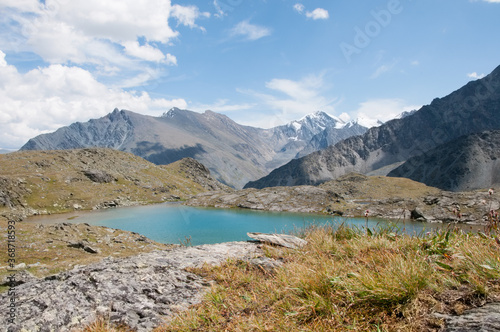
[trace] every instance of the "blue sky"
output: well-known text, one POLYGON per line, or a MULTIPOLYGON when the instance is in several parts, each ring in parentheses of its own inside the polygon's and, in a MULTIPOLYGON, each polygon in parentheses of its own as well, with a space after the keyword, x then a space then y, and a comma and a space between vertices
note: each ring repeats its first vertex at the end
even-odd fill
POLYGON ((157 0, 83 1, 61 0, 0 0, 0 144, 0 148, 17 149, 30 138, 71 123, 104 116, 116 107, 150 115, 160 115, 173 106, 201 112, 208 109, 225 114, 239 123, 263 127, 280 125, 321 109, 344 119, 387 120, 406 110, 418 108, 457 89, 471 80, 478 79, 500 65, 500 0, 373 0, 345 1, 231 0, 183 1, 157 0))

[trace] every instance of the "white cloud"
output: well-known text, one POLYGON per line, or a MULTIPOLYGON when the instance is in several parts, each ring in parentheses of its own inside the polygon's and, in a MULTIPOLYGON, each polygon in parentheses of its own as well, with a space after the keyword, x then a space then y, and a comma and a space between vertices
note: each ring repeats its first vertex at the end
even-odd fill
POLYGON ((96 73, 106 72, 105 68, 113 68, 113 73, 117 74, 120 70, 140 72, 145 66, 142 62, 159 62, 163 64, 174 65, 178 62, 175 56, 162 50, 179 37, 179 32, 172 29, 169 25, 169 19, 174 18, 181 25, 204 30, 195 23, 200 18, 207 18, 211 14, 201 11, 195 6, 171 5, 171 0, 131 0, 111 1, 93 0, 79 1, 57 0, 45 0, 45 4, 35 0, 3 0, 0 6, 0 10, 4 9, 2 14, 8 15, 9 22, 16 22, 9 25, 11 40, 2 44, 3 50, 8 51, 10 47, 15 52, 23 51, 34 52, 51 64, 64 64, 91 65, 95 67, 96 73))
POLYGON ((167 53, 163 62, 167 64, 168 65, 177 65, 177 60, 176 56, 173 55, 169 53, 168 54, 167 53))
POLYGON ((128 41, 123 43, 124 48, 126 53, 130 55, 144 60, 149 61, 159 62, 165 60, 167 56, 163 54, 163 52, 156 48, 148 44, 141 45, 136 41, 128 41))
POLYGON ((233 27, 231 31, 231 35, 235 36, 240 35, 245 37, 249 40, 255 40, 271 35, 271 30, 265 27, 249 23, 249 20, 246 20, 239 23, 234 27, 233 27))
MULTIPOLYGON (((306 11, 304 15, 308 18, 312 18, 314 20, 324 19, 328 19, 329 17, 329 12, 326 10, 322 8, 317 8, 312 11, 306 11)), ((296 12, 300 14, 304 14, 305 9, 304 5, 300 3, 296 3, 293 7, 293 8, 296 12)))
MULTIPOLYGON (((210 13, 206 12, 200 12, 197 6, 181 6, 176 4, 172 6, 172 16, 176 18, 180 24, 182 24, 191 28, 196 28, 199 26, 194 22, 200 17, 210 18, 210 13)), ((202 26, 200 29, 205 30, 202 26)))
POLYGON ((351 113, 351 118, 360 119, 363 125, 375 126, 378 120, 385 122, 393 119, 403 112, 418 109, 422 106, 418 105, 408 105, 403 99, 372 99, 360 104, 358 109, 352 112, 351 113))
POLYGON ((420 62, 417 60, 415 60, 410 63, 412 66, 416 66, 420 65, 420 62))
POLYGON ((344 112, 345 113, 341 113, 338 117, 339 118, 343 121, 346 122, 350 121, 351 119, 350 115, 344 112))
POLYGON ((109 88, 96 80, 91 73, 81 68, 61 65, 51 65, 45 68, 38 68, 25 73, 19 73, 14 66, 6 64, 4 58, 4 53, 0 51, 0 102, 2 106, 0 110, 0 147, 13 148, 18 148, 30 138, 42 133, 53 131, 62 126, 78 121, 86 121, 90 118, 100 117, 110 112, 115 108, 126 109, 145 114, 158 115, 170 107, 187 108, 187 102, 182 99, 175 99, 153 98, 146 92, 129 92, 116 88, 109 88))
POLYGON ((301 14, 302 14, 305 8, 303 4, 299 3, 298 3, 293 6, 294 10, 301 14))
POLYGON ((0 67, 3 67, 7 66, 7 61, 6 63, 5 58, 6 54, 0 50, 0 67))
POLYGON ((375 71, 370 77, 371 79, 375 79, 387 72, 391 70, 394 66, 396 64, 392 63, 394 64, 385 64, 378 67, 375 71))
MULTIPOLYGON (((246 117, 240 116, 240 121, 249 125, 257 126, 267 128, 283 124, 292 121, 319 110, 334 114, 336 98, 327 98, 322 95, 326 89, 323 77, 325 75, 322 74, 318 75, 310 75, 300 80, 280 79, 273 79, 264 84, 270 91, 266 93, 253 91, 237 90, 243 93, 247 94, 258 100, 259 109, 252 109, 252 114, 245 112, 246 117)), ((235 113, 235 119, 237 118, 235 113)))
POLYGON ((267 88, 279 91, 297 100, 310 100, 318 95, 317 89, 321 88, 322 82, 322 78, 318 76, 310 76, 300 81, 295 81, 287 79, 273 79, 265 84, 267 88))
POLYGON ((213 3, 213 4, 215 8, 216 13, 214 15, 215 17, 220 18, 224 17, 226 15, 221 6, 217 0, 214 0, 213 3))
POLYGON ((317 8, 311 12, 306 12, 306 17, 311 18, 314 20, 323 19, 327 19, 329 18, 329 14, 327 10, 321 8, 317 8))
MULTIPOLYGON (((472 79, 480 79, 485 77, 487 75, 483 74, 479 74, 476 72, 471 73, 467 74, 467 78, 468 77, 472 79)), ((499 3, 500 1, 500 0, 498 1, 499 3)))
POLYGON ((242 111, 249 110, 256 105, 246 103, 240 104, 230 104, 228 99, 217 99, 214 103, 210 104, 198 104, 190 105, 190 109, 195 111, 202 112, 209 110, 216 112, 224 113, 242 111))

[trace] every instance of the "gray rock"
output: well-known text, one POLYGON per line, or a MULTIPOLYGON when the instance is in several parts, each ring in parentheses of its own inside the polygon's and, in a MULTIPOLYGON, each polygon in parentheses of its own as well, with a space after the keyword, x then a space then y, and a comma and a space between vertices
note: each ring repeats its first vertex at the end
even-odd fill
MULTIPOLYGON (((28 280, 16 287, 17 325, 8 325, 6 314, 0 317, 0 326, 8 327, 10 331, 19 331, 23 328, 28 331, 70 331, 95 321, 97 315, 105 315, 114 323, 123 323, 140 332, 149 331, 162 323, 162 318, 201 301, 204 292, 209 284, 199 276, 185 271, 186 267, 200 267, 204 264, 219 264, 231 257, 239 259, 250 259, 262 254, 255 243, 233 242, 229 243, 191 247, 180 247, 170 250, 153 252, 123 259, 107 258, 98 263, 85 266, 76 267, 72 270, 40 280, 36 279, 28 280)), ((6 293, 1 293, 0 298, 1 303, 8 303, 9 299, 6 293)))
POLYGON ((436 317, 444 319, 446 323, 445 332, 500 332, 500 303, 491 303, 481 307, 472 309, 459 316, 454 316, 438 314, 435 314, 436 317))
POLYGON ((78 241, 76 242, 72 242, 67 245, 69 247, 73 248, 82 249, 87 252, 94 254, 100 253, 99 252, 99 251, 90 246, 86 243, 82 241, 78 241))
POLYGON ((85 172, 84 170, 84 175, 88 177, 91 181, 98 183, 109 183, 113 181, 116 181, 115 177, 108 173, 104 171, 100 170, 86 170, 85 172))
POLYGON ((264 257, 260 257, 249 260, 249 263, 259 267, 263 269, 268 272, 272 272, 277 268, 281 267, 283 264, 283 262, 279 261, 263 256, 264 257))
POLYGON ((254 233, 247 233, 247 236, 261 242, 269 243, 293 249, 297 249, 302 247, 306 245, 307 241, 291 235, 283 234, 276 234, 254 233))

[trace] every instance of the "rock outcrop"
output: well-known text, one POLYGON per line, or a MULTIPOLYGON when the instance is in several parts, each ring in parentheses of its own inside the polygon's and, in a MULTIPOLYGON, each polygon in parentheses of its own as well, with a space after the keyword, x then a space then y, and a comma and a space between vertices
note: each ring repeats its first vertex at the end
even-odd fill
POLYGON ((247 236, 258 241, 265 243, 272 244, 288 248, 295 249, 301 248, 307 244, 307 241, 291 235, 285 234, 276 234, 254 233, 247 233, 247 236))
POLYGON ((439 314, 435 314, 436 318, 444 319, 446 323, 445 332, 500 332, 500 303, 491 303, 480 307, 468 310, 461 315, 455 316, 439 314))
POLYGON ((500 208, 500 196, 496 193, 490 196, 487 190, 464 192, 447 192, 404 178, 395 178, 379 176, 367 176, 360 174, 352 173, 336 179, 316 186, 273 187, 261 189, 245 189, 228 193, 210 192, 199 194, 186 201, 186 205, 225 208, 237 207, 260 210, 316 213, 323 213, 346 217, 364 217, 368 209, 369 218, 379 218, 401 220, 414 219, 427 222, 445 222, 483 224, 487 223, 487 215, 490 210, 496 210, 500 208))
MULTIPOLYGON (((122 323, 138 331, 149 331, 161 324, 163 318, 200 301, 210 282, 184 270, 189 267, 201 267, 205 264, 220 264, 229 258, 250 259, 263 255, 256 244, 241 242, 227 243, 194 247, 180 247, 165 251, 157 251, 123 259, 108 258, 100 262, 81 267, 75 267, 73 270, 39 280, 30 278, 15 288, 17 316, 15 325, 8 324, 6 314, 0 318, 0 324, 13 331, 19 331, 23 328, 30 331, 71 331, 75 328, 79 328, 94 321, 99 316, 108 317, 112 323, 122 323)), ((0 300, 7 304, 9 300, 7 293, 1 293, 0 300)))

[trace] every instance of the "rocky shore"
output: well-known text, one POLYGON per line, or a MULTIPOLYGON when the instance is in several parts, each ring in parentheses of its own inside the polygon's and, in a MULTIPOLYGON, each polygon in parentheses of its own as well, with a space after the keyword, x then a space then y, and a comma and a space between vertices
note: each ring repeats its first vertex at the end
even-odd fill
POLYGON ((496 210, 500 208, 500 196, 494 192, 490 195, 488 190, 484 190, 468 192, 448 192, 439 190, 408 179, 364 175, 352 173, 339 179, 327 182, 319 186, 276 187, 260 189, 247 189, 230 192, 208 192, 199 194, 187 200, 185 205, 224 208, 243 208, 259 210, 320 213, 336 215, 346 217, 365 217, 404 220, 414 219, 426 222, 446 222, 457 223, 486 224, 489 210, 496 210))

